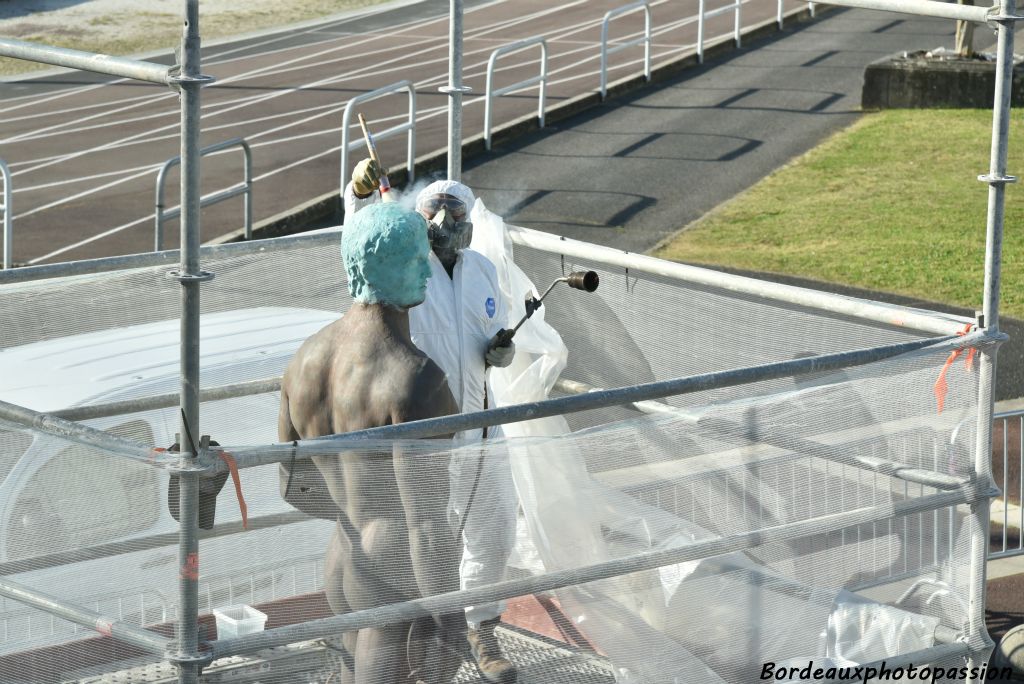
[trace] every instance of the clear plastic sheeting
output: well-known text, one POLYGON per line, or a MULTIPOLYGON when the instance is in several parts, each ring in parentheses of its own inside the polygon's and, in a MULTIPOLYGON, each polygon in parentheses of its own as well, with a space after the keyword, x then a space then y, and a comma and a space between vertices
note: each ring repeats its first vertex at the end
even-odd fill
MULTIPOLYGON (((76 623, 0 593, 0 682, 174 682, 174 666, 161 655, 117 642, 104 625, 119 623, 170 637, 180 613, 177 582, 182 571, 199 573, 200 636, 218 650, 202 681, 337 683, 359 653, 375 653, 402 673, 443 672, 429 681, 482 682, 454 618, 479 601, 509 601, 496 637, 525 682, 738 683, 759 681, 765 664, 864 663, 913 657, 916 664, 960 662, 971 592, 977 589, 970 541, 983 531, 969 510, 990 483, 973 481, 979 393, 977 370, 945 345, 838 371, 779 378, 508 425, 503 439, 453 448, 444 440, 276 444, 279 395, 272 385, 302 341, 348 309, 336 231, 282 249, 203 260, 217 278, 203 286, 203 389, 243 383, 230 395, 201 403, 200 431, 223 445, 205 456, 211 466, 227 456, 237 463, 250 526, 243 530, 238 496, 229 479, 216 500, 214 525, 200 533, 199 556, 183 568, 178 560, 177 526, 168 509, 168 471, 8 422, 0 426, 0 579, 77 606, 97 619, 76 623), (521 507, 517 559, 502 581, 461 592, 446 477, 430 488, 399 487, 395 465, 434 475, 460 460, 471 471, 482 460, 507 461, 521 507), (218 635, 212 610, 245 605, 268 615, 262 643, 238 652, 218 635), (377 647, 334 624, 347 615, 387 638, 377 647), (941 374, 948 389, 939 413, 935 385, 941 374), (410 525, 413 504, 429 514, 410 525)), ((518 320, 524 297, 572 270, 594 269, 602 276, 597 293, 556 289, 516 337, 517 359, 490 383, 500 405, 934 337, 929 334, 606 265, 596 258, 585 263, 507 240, 499 219, 488 225, 481 203, 474 215, 490 259, 504 262, 502 285, 518 320)), ((89 419, 85 424, 149 446, 168 448, 177 431, 177 285, 158 267, 0 287, 0 306, 26 324, 0 330, 0 399, 47 412, 169 394, 169 401, 89 419)), ((486 529, 493 511, 484 495, 465 512, 486 529)))
MULTIPOLYGON (((427 460, 510 458, 520 495, 544 569, 535 586, 555 590, 562 613, 593 649, 607 657, 621 681, 671 681, 681 673, 699 672, 702 681, 755 681, 763 663, 806 658, 832 658, 861 663, 930 648, 942 639, 958 634, 963 627, 970 579, 963 562, 967 554, 966 507, 952 504, 971 499, 969 452, 973 444, 968 401, 950 405, 936 416, 930 388, 946 354, 920 353, 823 377, 793 393, 715 404, 685 415, 642 416, 559 436, 501 441, 440 452, 436 443, 402 442, 394 447, 404 456, 427 460), (678 551, 680 560, 637 572, 608 573, 612 564, 678 551), (847 422, 852 399, 877 407, 871 424, 847 422), (961 486, 930 487, 903 478, 919 479, 929 473, 960 479, 961 486), (572 570, 576 582, 551 588, 544 578, 572 570), (931 581, 901 602, 900 595, 918 577, 931 581), (735 550, 722 554, 707 542, 727 542, 735 550), (897 391, 904 401, 878 402, 897 391), (880 587, 895 593, 883 603, 880 587), (924 400, 911 407, 918 390, 924 400), (693 547, 709 549, 690 557, 693 547), (885 458, 885 468, 869 467, 885 458)), ((964 369, 950 369, 950 380, 964 384, 962 397, 973 396, 973 376, 964 369)), ((414 598, 414 581, 410 574, 395 592, 414 598)), ((230 450, 241 460, 267 451, 257 447, 230 450)), ((346 450, 341 459, 373 457, 361 450, 346 450)), ((279 447, 270 452, 283 459, 291 447, 279 447)), ((469 515, 487 515, 485 500, 469 515)), ((323 454, 338 458, 326 443, 323 454)))

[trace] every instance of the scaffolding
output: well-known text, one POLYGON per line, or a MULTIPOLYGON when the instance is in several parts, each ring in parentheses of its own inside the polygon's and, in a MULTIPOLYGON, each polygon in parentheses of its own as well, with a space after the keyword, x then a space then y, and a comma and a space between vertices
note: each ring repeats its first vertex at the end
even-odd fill
MULTIPOLYGON (((999 35, 990 169, 978 179, 990 185, 983 307, 976 321, 722 274, 512 227, 507 232, 526 271, 538 281, 578 264, 602 270, 602 299, 588 309, 544 304, 570 349, 586 350, 567 366, 555 398, 281 445, 211 446, 209 435, 222 438, 200 420, 200 404, 273 396, 280 376, 220 379, 219 385, 200 387, 200 287, 207 316, 256 302, 272 317, 304 307, 337 313, 344 303, 342 279, 328 287, 306 272, 337 268, 338 231, 205 248, 199 245, 199 90, 212 81, 200 71, 198 0, 186 0, 180 68, 0 39, 0 54, 165 84, 180 91, 182 244, 177 251, 19 269, 0 273, 6 309, 60 300, 70 318, 99 286, 110 291, 110 310, 159 340, 169 333, 157 324, 168 308, 172 282, 180 313, 177 401, 166 392, 115 398, 59 416, 0 401, 0 424, 14 445, 29 434, 93 454, 113 454, 141 472, 162 471, 180 481, 173 635, 18 581, 14 576, 112 552, 101 545, 16 558, 0 580, 0 595, 133 648, 123 658, 145 656, 174 666, 179 684, 198 683, 204 668, 225 658, 317 641, 322 652, 338 652, 337 634, 406 622, 484 602, 553 592, 594 642, 588 658, 607 664, 595 681, 685 681, 756 681, 759 673, 736 665, 783 652, 785 636, 811 615, 824 620, 830 656, 862 653, 844 642, 845 614, 923 634, 877 660, 856 661, 864 668, 960 663, 979 669, 993 647, 985 628, 985 566, 989 534, 994 376, 999 342, 999 288, 1005 185, 1016 180, 1006 173, 1015 2, 1004 0, 994 7, 943 4, 929 0, 844 0, 831 3, 994 24, 999 35), (535 452, 536 441, 503 443, 523 477, 545 491, 536 467, 568 476, 585 463, 580 497, 616 502, 643 526, 599 524, 596 532, 616 554, 572 558, 548 548, 543 573, 339 614, 302 612, 255 635, 202 639, 199 507, 204 483, 242 469, 264 474, 253 489, 277 493, 267 467, 345 452, 369 454, 399 443, 425 458, 437 457, 438 443, 424 437, 547 417, 566 419, 573 429, 535 452), (751 630, 731 665, 703 650, 682 617, 702 620, 702 597, 724 609, 747 599, 765 600, 781 615, 796 609, 787 628, 758 623, 760 613, 735 611, 751 630), (722 306, 768 307, 775 318, 759 332, 774 342, 746 355, 757 363, 738 364, 704 335, 722 306), (961 391, 944 394, 937 414, 915 399, 843 431, 855 408, 843 392, 856 387, 878 400, 930 385, 940 367, 940 379, 961 391), (169 452, 138 432, 125 435, 75 421, 162 410, 174 405, 180 453, 169 452), (847 560, 873 568, 828 597, 796 564, 811 557, 818 572, 847 560), (650 328, 652 314, 675 331, 692 329, 709 349, 701 358, 684 359, 650 328), (296 269, 291 287, 259 294, 256 262, 296 269), (842 592, 871 592, 904 581, 912 582, 889 611, 842 592), (609 369, 610 325, 623 329, 614 343, 637 348, 621 369, 609 369), (812 432, 770 430, 795 412, 821 418, 812 432), (204 262, 250 279, 242 295, 235 279, 219 290, 204 262), (646 644, 648 663, 635 663, 624 649, 639 642, 646 644), (665 453, 637 470, 629 451, 665 453), (147 310, 128 314, 127 298, 144 298, 147 310), (977 373, 953 363, 959 356, 977 360, 977 373), (664 606, 650 606, 649 596, 664 593, 664 606), (711 513, 701 505, 710 499, 724 506, 711 513), (616 623, 629 634, 607 632, 616 623)), ((452 0, 449 132, 449 178, 459 179, 461 169, 461 0, 452 0)), ((59 336, 67 331, 5 331, 4 349, 59 336)), ((318 521, 276 513, 253 521, 262 534, 296 521, 312 530, 318 521)), ((134 539, 132 550, 167 544, 167 538, 134 539)), ((231 537, 238 530, 224 523, 202 537, 231 537)), ((15 665, 17 653, 0 656, 0 670, 36 665, 15 665)), ((266 587, 253 578, 249 600, 255 604, 266 587)), ((94 334, 93 322, 75 321, 75 334, 94 334)), ((278 600, 278 571, 271 570, 272 600, 278 600)), ((958 680, 981 681, 977 670, 958 680)), ((538 515, 534 527, 556 522, 538 515)))

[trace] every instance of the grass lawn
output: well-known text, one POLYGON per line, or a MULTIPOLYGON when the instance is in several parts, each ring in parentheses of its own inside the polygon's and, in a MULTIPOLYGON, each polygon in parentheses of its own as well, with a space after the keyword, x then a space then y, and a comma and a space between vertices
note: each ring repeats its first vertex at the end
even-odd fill
MULTIPOLYGON (((991 110, 894 110, 865 115, 857 123, 702 218, 656 252, 659 257, 686 262, 786 274, 918 297, 937 302, 980 309, 983 283, 987 185, 975 179, 989 168, 991 110)), ((1000 312, 1024 319, 1024 275, 1021 268, 1024 243, 1024 196, 1019 185, 1008 185, 1007 195, 1000 312)), ((1011 125, 1008 173, 1024 176, 1024 134, 1017 115, 1011 125)))

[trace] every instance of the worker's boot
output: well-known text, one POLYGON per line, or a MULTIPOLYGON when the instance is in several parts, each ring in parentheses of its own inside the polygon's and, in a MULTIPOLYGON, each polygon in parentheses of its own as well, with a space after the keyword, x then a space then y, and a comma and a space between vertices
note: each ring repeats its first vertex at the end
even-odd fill
POLYGON ((475 629, 469 628, 467 632, 467 639, 478 667, 485 679, 495 684, 512 684, 516 682, 517 676, 515 667, 502 653, 494 630, 500 621, 500 616, 483 622, 475 629))

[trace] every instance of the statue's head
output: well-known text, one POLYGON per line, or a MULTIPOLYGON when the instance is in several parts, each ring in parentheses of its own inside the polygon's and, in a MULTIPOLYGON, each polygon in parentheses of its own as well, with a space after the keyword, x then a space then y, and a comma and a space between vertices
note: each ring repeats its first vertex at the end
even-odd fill
POLYGON ((355 301, 366 304, 385 304, 400 308, 408 308, 422 303, 425 297, 426 282, 431 272, 428 257, 430 250, 426 221, 419 213, 401 208, 396 202, 373 204, 356 213, 345 225, 342 236, 341 251, 348 278, 349 291, 355 301))

